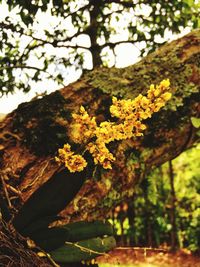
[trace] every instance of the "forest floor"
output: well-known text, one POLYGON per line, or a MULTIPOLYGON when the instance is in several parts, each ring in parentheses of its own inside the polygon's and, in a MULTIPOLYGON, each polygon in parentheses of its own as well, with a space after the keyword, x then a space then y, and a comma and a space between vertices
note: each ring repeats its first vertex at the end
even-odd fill
POLYGON ((118 267, 116 266, 125 267, 200 267, 200 256, 195 256, 188 252, 183 250, 175 253, 171 253, 166 250, 158 249, 132 248, 119 247, 114 250, 110 252, 106 255, 98 258, 98 262, 100 267, 118 267))

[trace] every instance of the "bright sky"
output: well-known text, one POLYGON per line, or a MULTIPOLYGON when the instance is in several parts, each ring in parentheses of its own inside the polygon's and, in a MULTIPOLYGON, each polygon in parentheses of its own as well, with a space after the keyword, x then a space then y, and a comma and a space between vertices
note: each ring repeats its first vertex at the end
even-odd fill
MULTIPOLYGON (((57 84, 52 80, 45 80, 45 82, 31 83, 32 89, 29 93, 24 94, 22 91, 18 91, 13 94, 9 94, 0 98, 0 113, 8 113, 15 109, 19 104, 23 102, 30 101, 36 94, 40 94, 44 92, 50 93, 54 91, 59 88, 57 84)), ((131 44, 121 44, 116 47, 115 52, 117 56, 115 62, 117 67, 125 67, 129 65, 134 64, 139 58, 139 51, 142 47, 139 48, 131 44)), ((66 72, 66 76, 65 83, 66 85, 76 80, 80 77, 81 71, 76 71, 74 67, 72 67, 66 72)), ((52 22, 52 17, 48 14, 39 14, 38 17, 41 23, 40 29, 44 28, 52 22)), ((9 13, 7 7, 4 3, 0 5, 0 21, 4 20, 4 19, 9 13)), ((108 60, 108 65, 112 66, 114 62, 114 58, 112 53, 105 49, 103 52, 108 60)), ((119 40, 126 39, 127 33, 125 30, 122 30, 118 36, 113 37, 113 42, 119 40)), ((78 44, 80 41, 80 44, 84 42, 84 44, 89 46, 89 42, 84 35, 75 40, 78 44)), ((166 32, 164 39, 168 39, 172 40, 178 37, 172 36, 171 32, 166 32)), ((91 57, 88 52, 87 58, 85 65, 89 68, 91 68, 91 57)), ((189 29, 185 29, 181 35, 183 35, 189 32, 189 29)), ((36 64, 35 60, 36 59, 32 58, 32 65, 36 64)), ((149 10, 142 9, 148 14, 149 10)), ((27 40, 23 40, 21 41, 26 43, 27 40)), ((129 15, 133 17, 133 13, 129 15)), ((113 20, 113 27, 115 22, 114 20, 113 20)), ((124 18, 124 22, 125 20, 128 18, 124 18)), ((123 23, 120 21, 121 25, 123 23)))

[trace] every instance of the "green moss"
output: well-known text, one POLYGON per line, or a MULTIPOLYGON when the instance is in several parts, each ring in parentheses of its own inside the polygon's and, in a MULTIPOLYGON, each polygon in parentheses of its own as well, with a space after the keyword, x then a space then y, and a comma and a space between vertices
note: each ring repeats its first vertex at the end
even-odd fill
MULTIPOLYGON (((119 98, 132 98, 137 96, 139 92, 139 89, 136 93, 137 85, 137 74, 133 79, 133 74, 131 77, 129 74, 129 70, 128 68, 120 69, 114 68, 107 70, 109 69, 103 68, 100 68, 96 69, 92 72, 87 74, 86 78, 89 83, 95 88, 99 90, 104 93, 114 96, 116 96, 119 98), (132 82, 134 79, 134 85, 132 82)), ((138 84, 142 82, 139 76, 138 77, 138 84)))
POLYGON ((107 208, 105 207, 109 208, 113 207, 114 203, 115 205, 119 203, 120 203, 120 202, 122 198, 122 196, 120 192, 121 192, 121 189, 118 190, 120 191, 116 190, 118 189, 112 188, 101 202, 98 207, 99 208, 107 208))
POLYGON ((128 158, 130 164, 133 165, 137 163, 138 163, 138 162, 140 158, 140 153, 141 155, 140 151, 137 150, 133 148, 126 150, 125 153, 126 158, 128 158))
POLYGON ((23 133, 23 143, 37 155, 43 155, 54 154, 60 146, 67 142, 67 137, 66 126, 59 123, 59 120, 63 120, 67 123, 66 119, 70 119, 70 113, 65 107, 66 101, 59 92, 55 92, 40 99, 35 100, 30 102, 21 104, 15 112, 16 113, 14 118, 13 125, 13 131, 17 133, 23 133))
POLYGON ((120 69, 114 68, 109 69, 105 68, 99 68, 87 74, 85 77, 89 84, 104 93, 116 96, 120 98, 130 98, 132 99, 140 93, 145 95, 151 83, 159 84, 161 80, 168 78, 170 79, 173 96, 164 109, 176 111, 178 107, 183 106, 185 97, 186 99, 193 94, 199 92, 199 83, 191 79, 195 68, 196 72, 200 64, 200 53, 196 53, 187 60, 183 61, 182 56, 187 46, 197 45, 198 43, 197 33, 187 38, 187 37, 181 42, 173 43, 166 46, 159 52, 155 52, 146 57, 136 64, 129 67, 120 69))

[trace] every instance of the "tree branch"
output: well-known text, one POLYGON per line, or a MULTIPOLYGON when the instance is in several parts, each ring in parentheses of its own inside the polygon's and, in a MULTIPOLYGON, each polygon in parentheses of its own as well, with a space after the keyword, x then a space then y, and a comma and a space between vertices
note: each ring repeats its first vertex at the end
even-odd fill
POLYGON ((77 45, 57 45, 57 47, 68 48, 79 49, 83 49, 89 51, 90 51, 90 47, 81 46, 77 45))
POLYGON ((66 19, 69 18, 69 17, 74 15, 78 13, 77 12, 83 11, 87 9, 89 9, 90 5, 91 7, 90 3, 86 5, 71 13, 65 16, 62 16, 66 19))
POLYGON ((124 44, 133 44, 140 52, 140 50, 135 44, 136 41, 130 40, 127 40, 123 41, 119 41, 114 43, 112 42, 108 42, 100 46, 101 48, 102 49, 106 47, 111 47, 109 48, 114 49, 117 45, 124 44))
POLYGON ((17 65, 13 66, 8 66, 2 67, 1 66, 0 71, 6 69, 16 69, 17 68, 22 69, 26 68, 27 69, 31 69, 44 72, 50 74, 48 72, 44 70, 33 66, 21 65, 17 65))
POLYGON ((128 3, 128 1, 114 0, 106 0, 105 3, 116 3, 121 5, 126 8, 130 8, 135 6, 136 5, 132 2, 134 1, 129 1, 128 3))
MULTIPOLYGON (((33 66, 19 65, 15 65, 17 66, 8 66, 2 67, 1 66, 0 71, 6 69, 30 69, 38 71, 45 73, 50 77, 48 78, 53 78, 51 79, 55 80, 55 77, 51 74, 43 69, 38 68, 33 66)), ((59 78, 58 80, 60 84, 61 82, 62 86, 66 86, 65 85, 59 78)))

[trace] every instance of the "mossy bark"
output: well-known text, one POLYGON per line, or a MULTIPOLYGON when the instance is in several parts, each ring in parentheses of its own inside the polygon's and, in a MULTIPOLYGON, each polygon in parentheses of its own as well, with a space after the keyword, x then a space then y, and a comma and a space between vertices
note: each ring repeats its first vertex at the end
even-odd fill
MULTIPOLYGON (((64 173, 56 163, 54 159, 57 149, 70 140, 68 136, 72 113, 77 111, 82 104, 92 116, 96 116, 98 122, 110 119, 109 107, 113 96, 132 99, 140 93, 145 94, 150 84, 157 83, 166 78, 170 79, 173 96, 167 105, 150 119, 146 121, 148 128, 144 134, 144 137, 132 140, 125 140, 116 144, 114 151, 117 160, 112 170, 106 171, 98 167, 94 170, 89 168, 79 176, 73 188, 74 194, 72 201, 63 201, 59 209, 54 209, 64 218, 57 223, 61 223, 85 219, 90 220, 105 217, 113 206, 117 204, 123 199, 131 197, 134 193, 134 187, 150 169, 172 159, 197 141, 196 129, 192 125, 190 118, 200 116, 199 94, 200 84, 200 30, 196 30, 182 38, 165 45, 133 66, 121 69, 111 68, 112 69, 99 68, 85 74, 76 82, 56 92, 42 98, 33 100, 28 103, 21 104, 16 110, 6 116, 4 120, 0 122, 0 151, 1 177, 3 182, 1 188, 1 195, 14 213, 40 188, 48 181, 55 180, 55 176, 61 173, 66 179, 58 179, 58 183, 63 180, 63 186, 67 187, 73 183, 73 175, 64 173)), ((52 193, 48 191, 43 197, 47 198, 52 193)), ((36 200, 41 201, 36 192, 36 200)), ((61 194, 67 194, 64 189, 61 194)))

